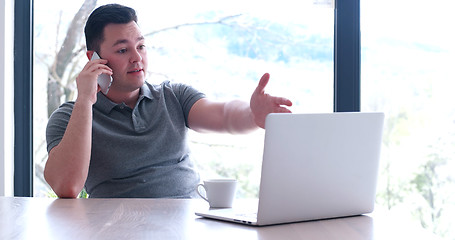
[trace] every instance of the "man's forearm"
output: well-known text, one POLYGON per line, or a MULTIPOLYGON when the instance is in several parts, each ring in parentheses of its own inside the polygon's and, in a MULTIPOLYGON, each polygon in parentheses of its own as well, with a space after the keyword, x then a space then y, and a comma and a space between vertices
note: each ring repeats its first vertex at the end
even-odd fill
POLYGON ((73 111, 64 135, 60 143, 50 151, 44 172, 45 178, 56 194, 60 197, 76 197, 83 187, 87 178, 91 152, 92 126, 92 104, 88 102, 76 102, 74 106, 73 111))
POLYGON ((225 103, 224 108, 224 112, 225 126, 228 132, 236 134, 239 133, 247 133, 254 130, 258 128, 254 120, 254 116, 248 103, 238 100, 233 100, 225 103))

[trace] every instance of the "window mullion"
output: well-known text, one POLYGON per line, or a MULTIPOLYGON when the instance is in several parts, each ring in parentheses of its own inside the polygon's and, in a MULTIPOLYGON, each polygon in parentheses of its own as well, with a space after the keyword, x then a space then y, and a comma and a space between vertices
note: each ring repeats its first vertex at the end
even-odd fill
POLYGON ((360 36, 360 0, 344 0, 335 2, 335 10, 334 55, 334 112, 345 112, 360 111, 360 52, 361 45, 360 36))

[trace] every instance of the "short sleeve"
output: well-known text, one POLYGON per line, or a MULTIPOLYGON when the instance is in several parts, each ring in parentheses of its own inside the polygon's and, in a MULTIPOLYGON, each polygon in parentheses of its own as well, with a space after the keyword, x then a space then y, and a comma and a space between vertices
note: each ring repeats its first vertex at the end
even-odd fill
POLYGON ((195 102, 196 102, 201 99, 207 97, 201 92, 200 92, 191 86, 185 84, 179 83, 172 83, 171 86, 174 92, 174 93, 181 105, 184 113, 185 121, 185 122, 188 127, 188 116, 191 109, 195 102))
POLYGON ((49 119, 47 124, 46 131, 47 151, 50 152, 50 150, 59 144, 62 139, 67 127, 74 106, 74 102, 63 103, 57 110, 55 110, 49 119))

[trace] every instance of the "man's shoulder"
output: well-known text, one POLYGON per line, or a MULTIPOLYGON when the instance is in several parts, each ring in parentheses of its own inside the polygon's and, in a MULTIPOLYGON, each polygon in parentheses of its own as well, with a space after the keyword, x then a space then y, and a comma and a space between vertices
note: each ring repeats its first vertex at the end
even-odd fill
POLYGON ((51 118, 56 115, 63 114, 71 114, 74 107, 75 102, 74 101, 70 101, 62 104, 52 113, 51 118))
POLYGON ((62 111, 71 110, 71 112, 74 107, 75 103, 74 101, 68 101, 70 102, 66 102, 62 104, 61 104, 57 110, 58 112, 58 110, 62 111))
POLYGON ((184 93, 188 93, 192 91, 188 91, 186 90, 192 89, 190 85, 183 83, 175 82, 168 80, 166 80, 158 84, 152 84, 148 82, 144 83, 150 91, 151 95, 156 98, 160 98, 161 94, 167 95, 169 94, 176 95, 180 95, 184 93))

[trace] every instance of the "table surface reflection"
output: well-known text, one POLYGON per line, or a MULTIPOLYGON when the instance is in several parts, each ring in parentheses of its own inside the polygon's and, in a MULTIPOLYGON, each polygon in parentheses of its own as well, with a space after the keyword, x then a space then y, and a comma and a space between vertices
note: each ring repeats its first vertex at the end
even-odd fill
POLYGON ((351 217, 276 225, 262 227, 248 226, 201 218, 194 214, 197 209, 209 208, 203 200, 175 199, 59 199, 0 197, 0 239, 254 239, 347 239, 351 240, 362 239, 430 239, 435 237, 423 230, 387 215, 374 214, 351 217))

